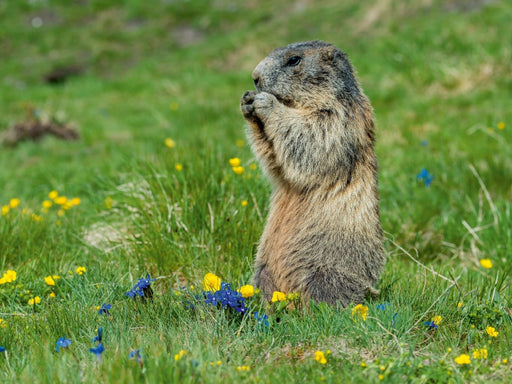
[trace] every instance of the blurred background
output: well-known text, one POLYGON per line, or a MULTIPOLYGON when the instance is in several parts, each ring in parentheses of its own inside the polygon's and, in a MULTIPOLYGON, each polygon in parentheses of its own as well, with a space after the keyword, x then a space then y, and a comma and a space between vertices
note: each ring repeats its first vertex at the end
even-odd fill
MULTIPOLYGON (((473 221, 473 227, 483 223, 482 215, 501 209, 510 212, 512 161, 510 142, 512 126, 512 67, 510 37, 512 33, 512 3, 501 0, 344 1, 330 0, 257 1, 207 0, 97 1, 89 0, 24 0, 0 2, 0 131, 5 137, 0 153, 0 200, 4 203, 14 196, 31 201, 55 188, 66 189, 72 193, 101 203, 123 175, 133 171, 141 163, 173 170, 176 162, 195 169, 187 177, 202 186, 208 174, 235 155, 254 162, 245 140, 243 119, 239 111, 239 99, 245 90, 253 88, 251 70, 275 47, 302 40, 325 39, 347 52, 374 107, 377 120, 377 151, 380 163, 380 182, 383 228, 404 243, 421 248, 430 257, 452 256, 468 233, 461 220, 473 221), (52 133, 37 142, 22 139, 14 143, 5 139, 8 130, 17 123, 44 119, 76 131, 80 140, 62 141, 52 133), (472 165, 487 188, 496 207, 491 211, 472 165), (163 143, 167 137, 179 144, 171 156, 163 143)), ((260 204, 265 208, 269 189, 265 179, 257 179, 262 192, 260 204)))

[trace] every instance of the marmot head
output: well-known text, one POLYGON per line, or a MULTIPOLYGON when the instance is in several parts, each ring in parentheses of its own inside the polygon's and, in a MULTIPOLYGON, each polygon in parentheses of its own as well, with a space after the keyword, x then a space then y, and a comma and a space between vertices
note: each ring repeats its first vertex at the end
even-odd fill
POLYGON ((332 107, 333 103, 339 102, 345 105, 350 105, 361 100, 362 92, 354 75, 353 69, 346 55, 333 45, 319 41, 294 43, 282 48, 275 49, 263 60, 257 66, 252 74, 256 90, 273 94, 279 100, 286 105, 293 107, 302 107, 319 109, 332 107))

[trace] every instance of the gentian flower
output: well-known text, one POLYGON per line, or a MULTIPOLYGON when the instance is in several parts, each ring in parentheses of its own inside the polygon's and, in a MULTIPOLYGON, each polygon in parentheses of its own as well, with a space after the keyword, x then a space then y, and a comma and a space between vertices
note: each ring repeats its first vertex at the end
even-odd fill
POLYGON ((106 304, 104 303, 101 307, 98 312, 101 315, 106 314, 110 315, 109 311, 112 307, 112 305, 110 304, 106 304))
POLYGON ((101 343, 102 341, 102 327, 99 327, 97 332, 97 336, 95 336, 92 340, 92 342, 97 342, 101 343))
POLYGON ((438 323, 437 325, 434 321, 428 321, 424 322, 424 324, 429 326, 429 330, 432 329, 436 329, 437 331, 438 327, 438 323))
POLYGON ((417 176, 417 180, 420 181, 422 181, 423 180, 426 187, 428 187, 431 185, 433 178, 433 176, 428 172, 426 168, 423 168, 417 176))
POLYGON ((98 361, 101 362, 101 355, 104 351, 105 349, 102 343, 100 343, 94 348, 90 348, 90 352, 96 354, 98 361))
POLYGON ((70 346, 72 342, 70 341, 72 340, 62 337, 58 339, 56 343, 56 352, 58 353, 61 347, 62 348, 66 348, 70 346))
POLYGON ((126 295, 132 298, 139 296, 143 298, 152 298, 153 294, 153 292, 151 286, 150 287, 151 282, 157 280, 155 279, 151 279, 150 274, 147 274, 147 276, 148 277, 139 279, 137 283, 135 285, 130 291, 126 293, 126 295))
POLYGON ((247 310, 245 305, 246 301, 242 294, 232 289, 230 284, 222 282, 219 290, 213 293, 211 291, 205 292, 203 294, 205 298, 205 303, 213 305, 221 304, 225 308, 233 308, 236 312, 244 314, 247 310))
POLYGON ((6 350, 4 347, 0 346, 0 353, 4 353, 6 350))
POLYGON ((142 369, 143 365, 142 358, 140 354, 140 349, 136 349, 138 350, 132 350, 129 355, 129 359, 131 359, 135 358, 137 362, 141 367, 142 369))
POLYGON ((259 324, 263 324, 265 327, 269 327, 268 315, 264 314, 261 314, 260 316, 259 312, 255 312, 254 314, 254 318, 256 319, 259 324))

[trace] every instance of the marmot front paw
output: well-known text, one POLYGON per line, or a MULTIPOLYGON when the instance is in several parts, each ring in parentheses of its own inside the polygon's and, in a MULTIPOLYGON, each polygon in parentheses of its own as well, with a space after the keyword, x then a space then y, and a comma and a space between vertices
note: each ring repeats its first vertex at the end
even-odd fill
POLYGON ((246 120, 253 121, 258 120, 255 115, 254 112, 254 105, 253 105, 255 97, 258 93, 255 91, 246 91, 242 97, 240 102, 241 106, 241 110, 243 115, 246 120))
POLYGON ((241 99, 241 109, 244 116, 247 120, 254 121, 265 121, 272 110, 277 100, 275 96, 266 92, 246 91, 241 99))

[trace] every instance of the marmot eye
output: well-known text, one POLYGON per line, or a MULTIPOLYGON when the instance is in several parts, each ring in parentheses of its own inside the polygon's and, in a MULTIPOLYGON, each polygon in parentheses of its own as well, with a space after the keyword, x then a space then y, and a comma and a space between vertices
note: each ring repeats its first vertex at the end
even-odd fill
POLYGON ((286 66, 295 66, 299 64, 301 62, 302 58, 299 56, 293 56, 287 61, 286 66))

